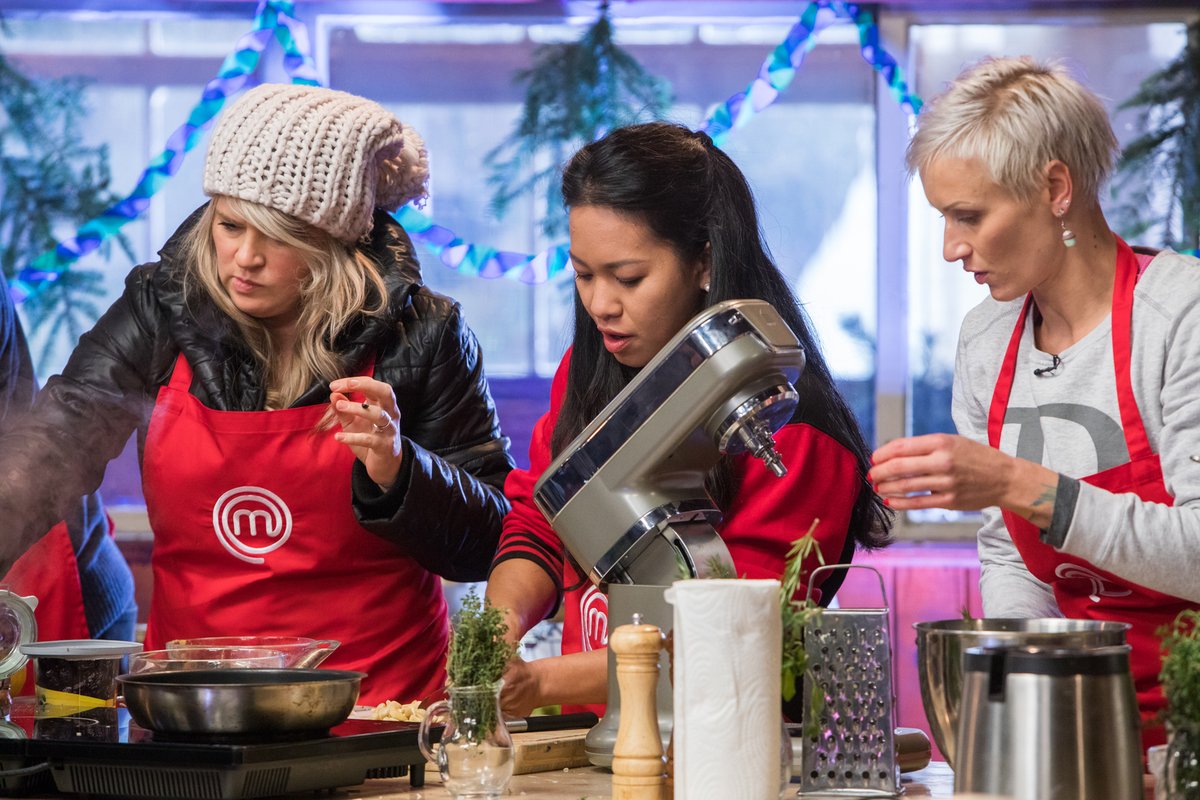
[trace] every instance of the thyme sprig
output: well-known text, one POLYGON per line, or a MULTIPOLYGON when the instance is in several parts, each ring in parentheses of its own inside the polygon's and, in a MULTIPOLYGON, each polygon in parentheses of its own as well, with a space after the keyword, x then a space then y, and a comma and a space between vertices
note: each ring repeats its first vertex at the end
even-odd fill
POLYGON ((464 597, 461 609, 454 616, 454 628, 449 651, 447 670, 450 685, 457 687, 492 685, 501 679, 507 665, 516 652, 516 646, 504 638, 508 628, 502 611, 472 591, 464 597))

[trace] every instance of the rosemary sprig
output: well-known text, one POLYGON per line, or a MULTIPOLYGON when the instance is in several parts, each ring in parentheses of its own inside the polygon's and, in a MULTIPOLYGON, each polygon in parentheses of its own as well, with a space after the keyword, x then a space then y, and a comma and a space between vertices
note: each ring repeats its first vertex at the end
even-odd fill
POLYGON ((699 576, 693 575, 692 569, 680 551, 676 549, 674 555, 678 580, 688 580, 698 576, 708 579, 730 579, 737 578, 733 565, 729 562, 717 555, 711 555, 705 564, 706 571, 699 576))
MULTIPOLYGON (((789 701, 795 696, 797 680, 809 672, 809 659, 804 647, 804 630, 820 616, 823 609, 809 599, 796 600, 795 596, 805 575, 804 561, 814 554, 820 566, 826 564, 814 534, 821 520, 815 518, 807 532, 793 542, 786 555, 785 568, 781 578, 780 601, 782 632, 781 665, 781 686, 783 701, 789 701)), ((809 674, 810 697, 804 733, 811 736, 819 732, 819 718, 824 706, 824 694, 809 674)), ((732 565, 714 556, 707 564, 709 578, 735 577, 732 565)), ((680 553, 676 553, 677 568, 681 581, 694 577, 680 553)))
MULTIPOLYGON (((806 571, 803 565, 809 555, 814 554, 821 565, 825 563, 814 534, 820 520, 815 518, 805 535, 794 541, 788 553, 781 585, 780 600, 782 631, 781 685, 784 702, 789 701, 795 696, 797 680, 809 672, 809 658, 804 646, 804 630, 822 614, 822 608, 807 598, 796 601, 795 596, 806 571)), ((815 736, 819 731, 819 719, 824 706, 824 695, 816 681, 808 674, 810 690, 807 719, 805 721, 804 732, 806 736, 815 736)))

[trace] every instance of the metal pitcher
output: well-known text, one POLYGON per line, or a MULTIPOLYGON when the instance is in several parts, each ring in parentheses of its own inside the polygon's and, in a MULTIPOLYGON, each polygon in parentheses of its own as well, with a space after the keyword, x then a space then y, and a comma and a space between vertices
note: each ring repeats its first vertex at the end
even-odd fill
POLYGON ((1140 721, 1129 663, 1129 645, 1092 648, 968 648, 963 656, 964 686, 960 712, 954 786, 956 793, 990 793, 1030 800, 1137 800, 1143 796, 1140 721))

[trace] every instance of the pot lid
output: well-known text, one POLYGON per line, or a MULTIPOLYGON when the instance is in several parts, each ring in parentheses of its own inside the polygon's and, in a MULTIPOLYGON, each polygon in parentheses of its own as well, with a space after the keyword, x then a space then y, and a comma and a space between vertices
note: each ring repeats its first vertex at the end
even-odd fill
POLYGON ((21 645, 20 649, 26 656, 72 660, 79 660, 103 658, 114 658, 141 651, 143 647, 142 643, 128 641, 112 640, 82 639, 80 640, 62 640, 30 643, 21 645))
POLYGON ((37 634, 37 625, 33 609, 36 604, 36 599, 23 597, 5 589, 0 589, 0 678, 8 677, 22 668, 28 660, 28 656, 20 650, 23 646, 36 640, 37 634))

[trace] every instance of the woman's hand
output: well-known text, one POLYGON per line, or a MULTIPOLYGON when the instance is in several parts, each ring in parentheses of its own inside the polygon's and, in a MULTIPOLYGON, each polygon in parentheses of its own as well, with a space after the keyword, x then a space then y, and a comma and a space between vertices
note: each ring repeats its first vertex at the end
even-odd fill
POLYGON ((504 716, 509 718, 529 716, 534 709, 546 704, 542 699, 537 662, 527 662, 516 655, 509 663, 503 676, 504 683, 501 695, 501 709, 504 716))
POLYGON ((399 413, 393 389, 389 384, 365 377, 337 379, 330 384, 330 403, 342 429, 334 438, 350 447, 355 456, 363 463, 371 479, 385 491, 392 487, 399 472, 402 460, 402 451, 399 413), (364 402, 354 402, 347 396, 352 392, 359 392, 364 398, 364 402))
POLYGON ((879 448, 872 456, 873 465, 867 477, 890 507, 900 510, 939 508, 959 510, 979 510, 993 505, 1015 512, 1042 528, 1049 527, 1058 481, 1058 474, 1036 463, 1007 455, 996 449, 958 435, 932 434, 895 440, 879 448))

